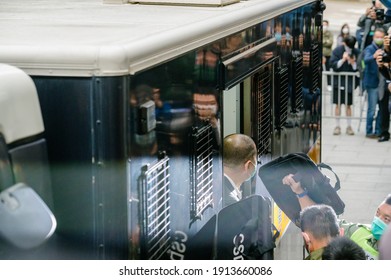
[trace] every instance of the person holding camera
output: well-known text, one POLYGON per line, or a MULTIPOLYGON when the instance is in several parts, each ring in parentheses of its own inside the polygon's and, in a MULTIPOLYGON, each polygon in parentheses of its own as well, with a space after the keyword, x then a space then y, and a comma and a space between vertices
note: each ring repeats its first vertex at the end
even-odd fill
MULTIPOLYGON (((335 74, 333 85, 333 103, 337 105, 335 106, 336 126, 333 133, 335 135, 341 135, 340 120, 340 108, 344 103, 346 106, 346 113, 348 126, 345 132, 349 135, 355 135, 351 126, 351 120, 352 112, 351 108, 353 96, 354 85, 352 76, 346 77, 339 77, 335 74)), ((336 47, 333 51, 330 60, 331 68, 336 72, 357 72, 357 58, 360 51, 355 46, 356 42, 356 38, 350 35, 344 38, 343 45, 336 47)))
POLYGON ((365 66, 363 76, 363 88, 367 91, 368 99, 367 115, 366 126, 366 138, 377 138, 380 134, 380 127, 381 121, 379 112, 377 112, 375 130, 373 127, 373 122, 376 111, 376 107, 381 97, 383 97, 385 82, 384 78, 379 74, 377 62, 376 61, 377 57, 382 55, 383 51, 382 49, 385 32, 382 28, 377 28, 374 33, 373 38, 373 42, 368 46, 364 50, 363 55, 363 59, 365 66))
POLYGON ((361 16, 357 24, 361 28, 363 29, 363 33, 361 43, 359 47, 360 51, 362 51, 368 46, 372 43, 374 33, 376 29, 383 26, 384 14, 384 9, 382 9, 382 3, 378 0, 374 0, 372 7, 367 9, 365 14, 361 16))
POLYGON ((380 128, 380 135, 378 141, 383 142, 388 141, 390 138, 389 128, 390 118, 390 113, 388 105, 389 103, 389 95, 391 91, 391 60, 390 39, 390 35, 384 37, 384 50, 382 51, 382 55, 379 55, 376 60, 380 74, 384 77, 386 81, 386 85, 382 96, 379 96, 379 112, 381 121, 380 128))

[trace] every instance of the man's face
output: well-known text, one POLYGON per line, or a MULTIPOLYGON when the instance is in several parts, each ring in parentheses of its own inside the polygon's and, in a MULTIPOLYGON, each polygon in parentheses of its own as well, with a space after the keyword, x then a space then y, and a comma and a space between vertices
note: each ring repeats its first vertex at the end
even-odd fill
POLYGON ((379 31, 377 31, 374 33, 373 40, 379 39, 383 39, 384 37, 384 33, 379 31))
POLYGON ((205 120, 207 121, 215 117, 217 113, 218 107, 217 100, 216 102, 216 97, 212 94, 200 94, 196 93, 193 95, 193 99, 195 111, 197 115, 201 120, 205 120))
POLYGON ((387 225, 390 224, 391 220, 391 205, 387 204, 384 202, 380 204, 376 212, 376 217, 380 218, 383 222, 387 224, 387 225))

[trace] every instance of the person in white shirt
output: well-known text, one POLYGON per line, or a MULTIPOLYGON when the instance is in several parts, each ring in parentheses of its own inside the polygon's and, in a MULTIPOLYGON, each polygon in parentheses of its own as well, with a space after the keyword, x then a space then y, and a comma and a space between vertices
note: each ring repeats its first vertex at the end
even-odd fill
POLYGON ((224 173, 222 206, 225 207, 234 203, 242 199, 242 194, 241 185, 246 181, 251 179, 255 174, 257 170, 257 151, 256 146, 251 137, 243 134, 232 134, 224 137, 223 152, 223 159, 224 173))

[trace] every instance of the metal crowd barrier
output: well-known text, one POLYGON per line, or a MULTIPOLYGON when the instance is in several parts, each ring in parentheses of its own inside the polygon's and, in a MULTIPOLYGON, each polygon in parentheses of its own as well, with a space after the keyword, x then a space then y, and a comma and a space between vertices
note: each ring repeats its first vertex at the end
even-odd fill
POLYGON ((333 104, 334 89, 335 83, 335 77, 337 77, 337 82, 339 85, 344 82, 345 85, 348 85, 349 78, 352 80, 352 103, 351 107, 352 111, 352 115, 351 119, 359 120, 358 129, 359 132, 362 121, 366 119, 366 115, 363 113, 366 109, 365 105, 367 101, 367 92, 362 88, 360 76, 359 72, 345 72, 323 71, 322 74, 322 118, 335 118, 346 119, 346 110, 345 106, 341 107, 342 94, 345 94, 345 103, 349 102, 348 101, 348 87, 346 86, 345 87, 337 86, 337 104, 339 105, 341 114, 340 116, 335 116, 335 104, 333 104), (329 79, 330 84, 327 83, 329 79))

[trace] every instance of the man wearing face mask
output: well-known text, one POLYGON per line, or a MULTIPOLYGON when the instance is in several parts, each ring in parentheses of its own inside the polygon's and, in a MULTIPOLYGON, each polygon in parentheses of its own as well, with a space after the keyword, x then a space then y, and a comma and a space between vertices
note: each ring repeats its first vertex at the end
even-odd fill
POLYGON ((381 128, 380 127, 381 121, 379 111, 377 114, 375 128, 373 128, 373 122, 378 102, 382 99, 385 89, 385 79, 379 72, 378 66, 376 62, 378 56, 383 54, 383 50, 382 49, 385 32, 382 28, 377 28, 374 33, 373 38, 373 42, 364 49, 363 58, 365 65, 363 77, 363 84, 364 88, 367 92, 368 96, 367 121, 366 122, 366 138, 377 138, 380 133, 381 128))
MULTIPOLYGON (((371 225, 367 225, 355 223, 349 223, 343 220, 339 221, 339 226, 342 228, 341 235, 348 237, 359 245, 365 252, 368 259, 378 259, 379 253, 378 247, 379 241, 391 221, 391 194, 390 193, 378 207, 371 225)), ((305 193, 305 187, 301 186, 301 183, 294 180, 291 173, 283 179, 283 184, 289 186, 294 193, 298 194, 305 193)), ((302 210, 308 207, 312 207, 317 204, 307 195, 298 195, 298 199, 302 210)))
POLYGON ((223 199, 222 203, 224 208, 225 207, 242 199, 242 192, 241 187, 244 182, 249 180, 256 174, 257 168, 257 151, 255 143, 249 136, 242 134, 232 134, 224 137, 223 150, 223 163, 224 169, 223 192, 223 199))
POLYGON ((216 90, 210 87, 199 87, 193 95, 193 101, 194 111, 196 118, 196 122, 200 122, 201 124, 205 124, 209 123, 211 126, 214 132, 213 144, 217 150, 221 144, 220 137, 220 127, 219 110, 217 94, 216 90))
POLYGON ((329 244, 332 239, 340 235, 340 229, 335 211, 329 206, 325 205, 313 205, 308 207, 301 211, 300 216, 300 226, 305 244, 306 249, 309 255, 305 260, 321 260, 323 251, 325 247, 329 244))
POLYGON ((371 225, 364 225, 360 224, 352 223, 341 222, 341 227, 344 228, 344 236, 348 237, 362 247, 366 253, 368 259, 378 259, 379 253, 378 247, 379 241, 386 230, 391 220, 391 193, 385 199, 378 207, 371 225))
POLYGON ((372 43, 373 38, 376 28, 382 27, 383 23, 377 19, 376 13, 376 9, 381 9, 382 7, 382 3, 379 0, 373 1, 373 6, 367 9, 365 14, 361 16, 357 24, 357 25, 363 29, 362 43, 359 47, 361 52, 362 51, 368 46, 372 43))
POLYGON ((387 58, 383 60, 383 56, 389 57, 390 51, 390 44, 391 26, 388 30, 388 35, 384 36, 384 50, 383 54, 378 56, 376 61, 378 66, 379 71, 386 81, 386 85, 385 90, 383 96, 379 101, 379 110, 381 122, 381 131, 380 136, 378 140, 380 142, 384 142, 390 140, 389 126, 390 128, 390 118, 389 101, 389 97, 391 90, 391 77, 390 64, 387 58))

